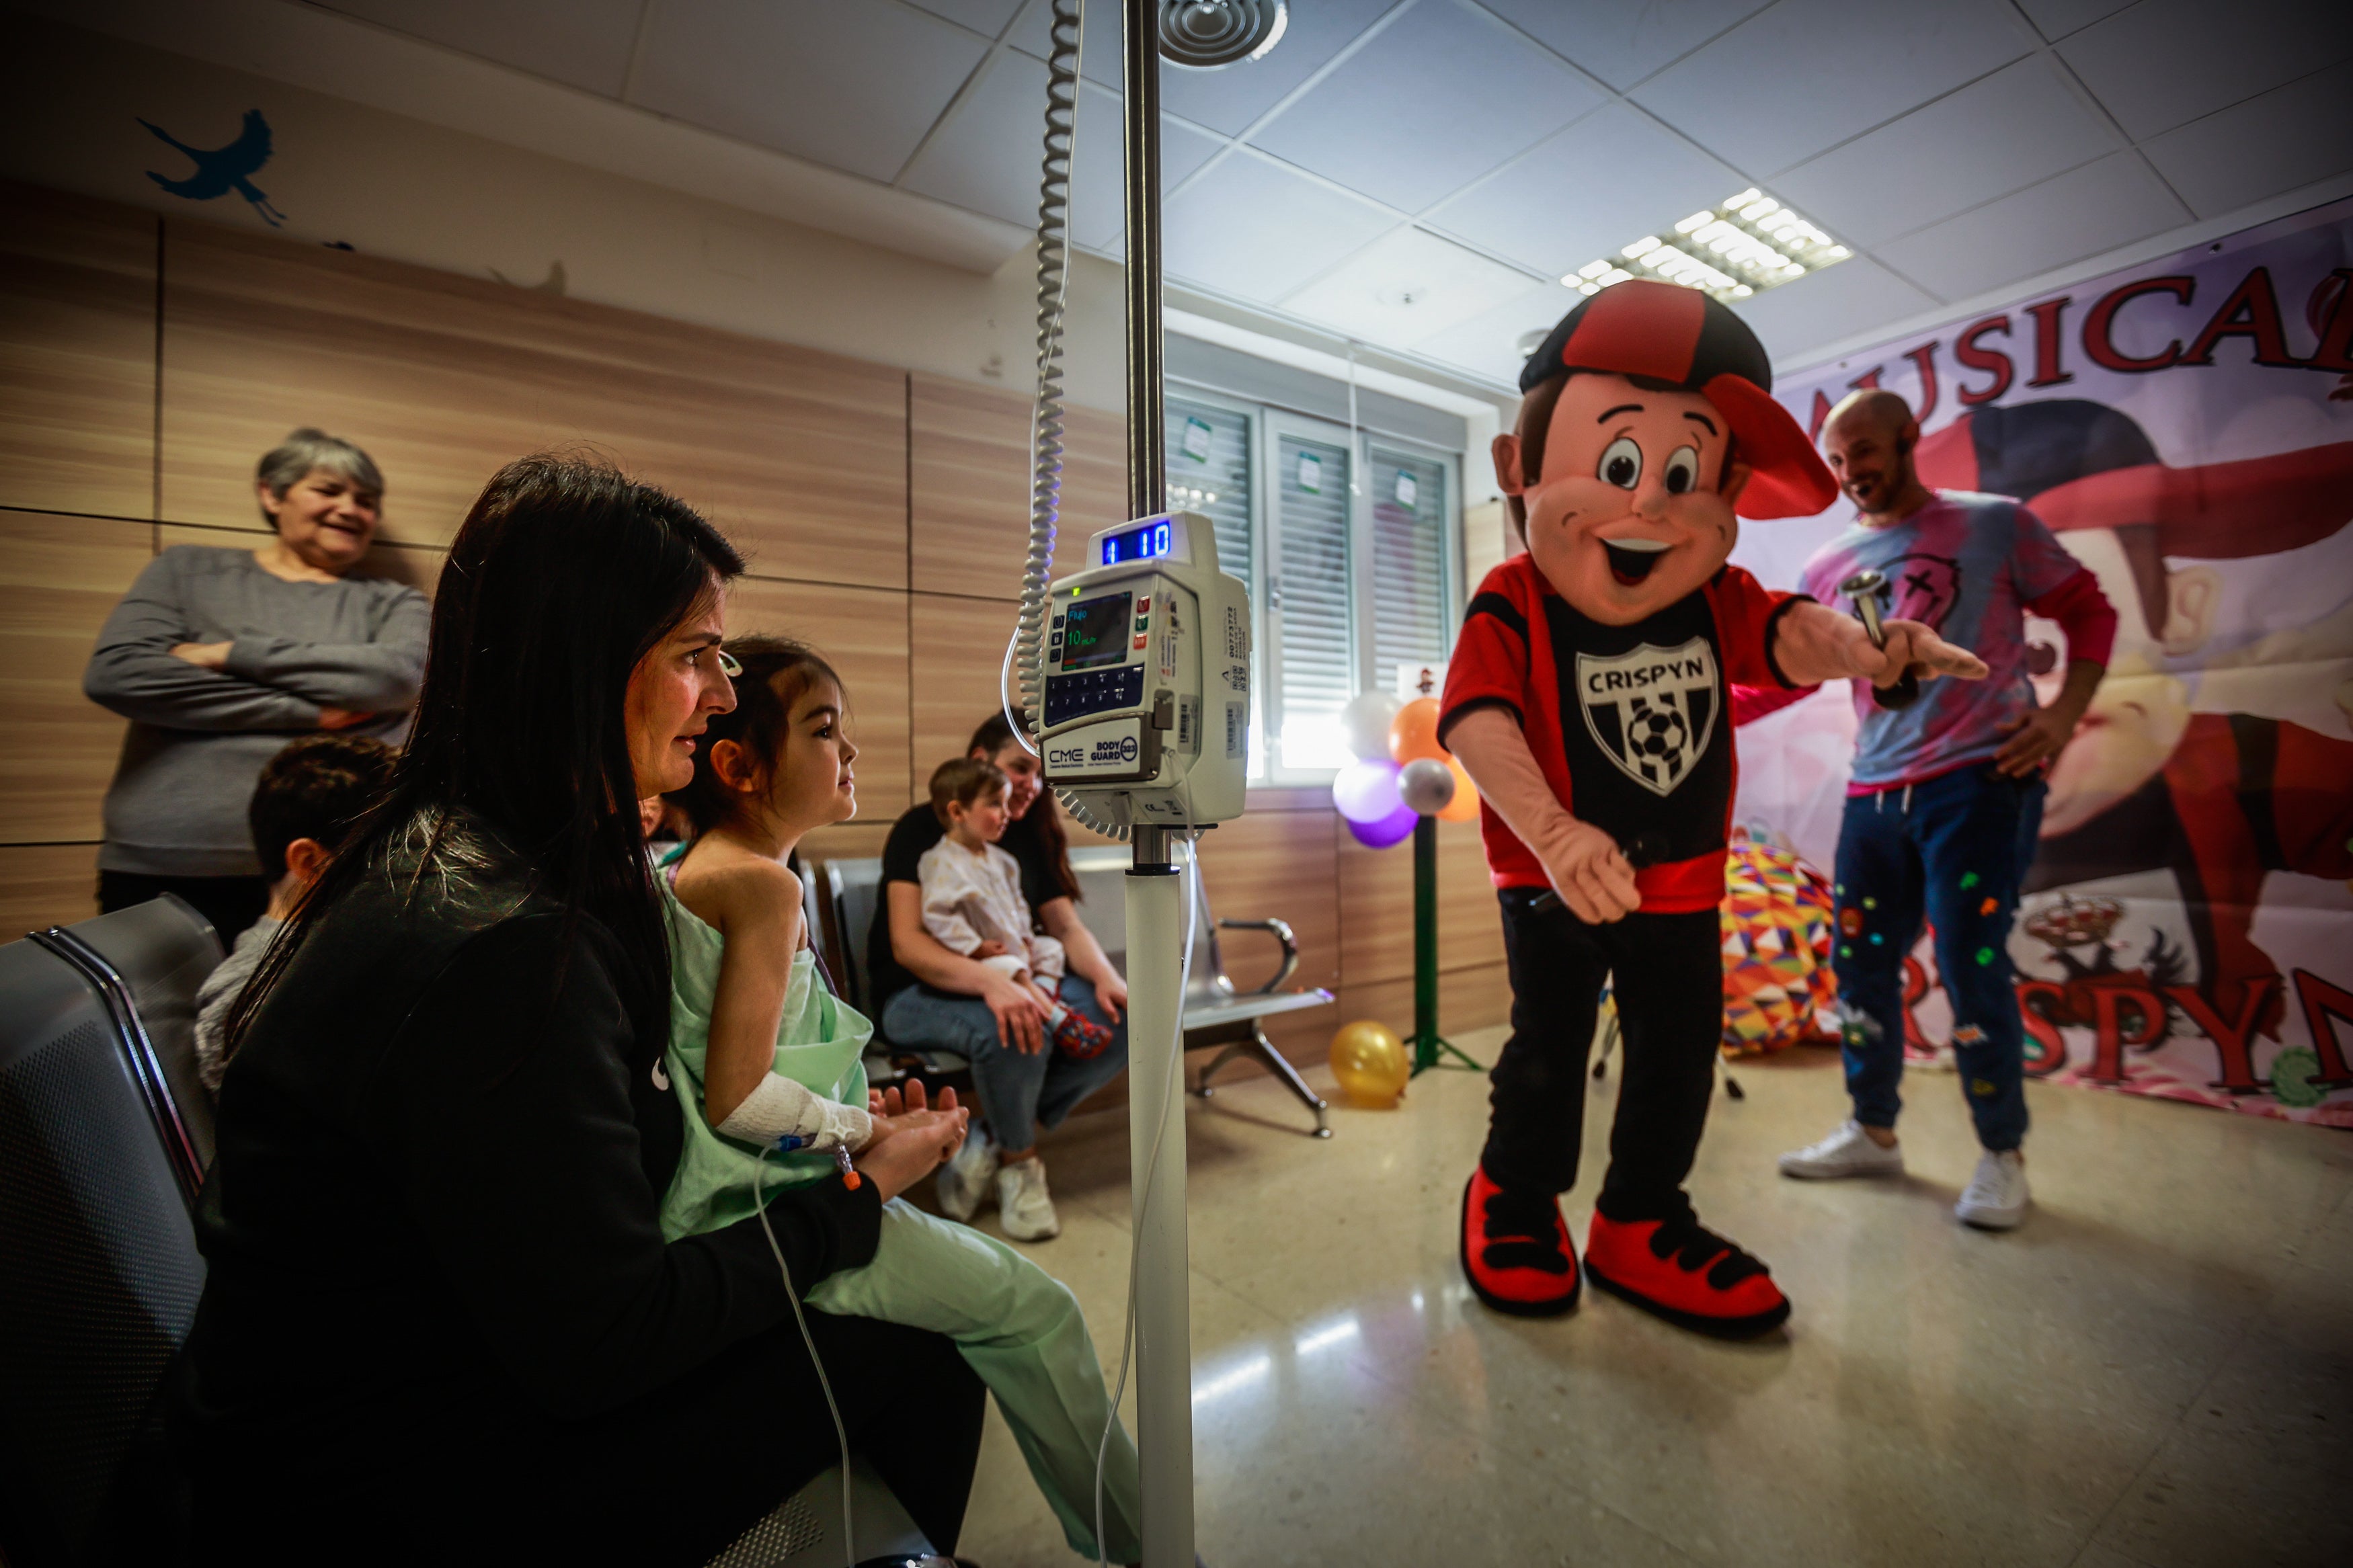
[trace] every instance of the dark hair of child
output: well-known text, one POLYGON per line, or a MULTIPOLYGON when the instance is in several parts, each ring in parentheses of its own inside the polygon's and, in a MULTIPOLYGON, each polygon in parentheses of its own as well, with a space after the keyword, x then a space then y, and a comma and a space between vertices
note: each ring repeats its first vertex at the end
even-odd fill
POLYGON ((846 689, 837 671, 811 646, 782 637, 752 636, 726 642, 723 647, 742 668, 733 681, 738 704, 729 712, 712 714, 693 754, 693 776, 689 784, 665 797, 683 809, 698 835, 724 825, 744 809, 741 795, 720 780, 710 761, 719 742, 731 740, 756 761, 763 781, 773 782, 774 764, 788 731, 794 705, 814 689, 828 684, 839 694, 846 689))
POLYGON ((322 732, 295 740, 274 755, 259 774, 248 809, 249 830, 265 879, 275 884, 288 874, 288 849, 297 839, 311 838, 332 850, 338 847, 351 827, 388 787, 396 753, 382 742, 366 737, 322 732))
POLYGON ((1008 786, 1007 775, 992 763, 969 757, 953 759, 939 765, 930 780, 930 796, 933 812, 944 828, 952 826, 948 809, 953 804, 969 807, 984 796, 1002 795, 1008 786))

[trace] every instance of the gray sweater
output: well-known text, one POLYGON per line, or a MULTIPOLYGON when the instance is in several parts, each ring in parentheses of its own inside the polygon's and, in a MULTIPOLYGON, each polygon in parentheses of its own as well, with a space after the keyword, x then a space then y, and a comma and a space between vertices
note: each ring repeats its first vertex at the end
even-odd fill
POLYGON ((262 569, 250 550, 184 545, 168 548, 147 566, 106 621, 84 679, 88 697, 132 721, 103 810, 102 869, 178 877, 252 876, 260 871, 247 822, 251 794, 259 770, 292 738, 319 729, 322 706, 363 710, 380 716, 348 731, 399 744, 421 684, 430 614, 427 600, 414 588, 357 576, 329 584, 287 582, 262 569), (224 671, 206 670, 171 655, 176 643, 233 643, 224 671))

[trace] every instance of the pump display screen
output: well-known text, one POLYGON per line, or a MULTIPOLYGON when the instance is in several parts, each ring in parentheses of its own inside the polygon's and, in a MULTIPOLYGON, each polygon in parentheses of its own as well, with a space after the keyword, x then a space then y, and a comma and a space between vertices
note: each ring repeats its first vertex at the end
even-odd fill
POLYGON ((1103 565, 1166 556, 1171 549, 1171 528, 1167 521, 1159 521, 1125 532, 1108 536, 1105 540, 1103 565))
POLYGON ((1067 611, 1063 637, 1061 668, 1069 671, 1122 663, 1129 650, 1128 640, 1133 593, 1124 591, 1075 602, 1067 611))

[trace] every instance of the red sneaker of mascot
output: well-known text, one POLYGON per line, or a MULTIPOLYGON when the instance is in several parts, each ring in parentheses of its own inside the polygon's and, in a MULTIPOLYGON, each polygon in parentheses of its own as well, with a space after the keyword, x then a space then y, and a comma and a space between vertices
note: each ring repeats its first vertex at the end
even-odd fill
POLYGON ((1770 395, 1770 363, 1751 330, 1728 309, 1696 290, 1638 279, 1607 289, 1574 308, 1525 367, 1516 431, 1494 440, 1495 471, 1529 549, 1490 573, 1472 599, 1447 674, 1440 731, 1482 793, 1483 845, 1502 905, 1513 998, 1512 1034, 1492 1075, 1491 1132, 1462 1203, 1461 1258, 1474 1292, 1495 1310, 1537 1317, 1567 1311, 1578 1298, 1581 1269, 1557 1201, 1577 1177, 1588 1048, 1605 984, 1613 988, 1625 1044, 1619 1104, 1583 1264, 1597 1286, 1672 1322, 1722 1337, 1755 1336, 1784 1322, 1790 1306, 1762 1263, 1699 1224, 1683 1187, 1708 1111, 1722 1014, 1718 916, 1736 768, 1727 683, 1794 688, 1845 676, 1891 684, 1905 672, 1979 678, 1985 666, 1915 622, 1888 621, 1883 652, 1852 616, 1799 595, 1771 593, 1728 560, 1741 517, 1812 516, 1831 505, 1838 488, 1800 426, 1770 395))

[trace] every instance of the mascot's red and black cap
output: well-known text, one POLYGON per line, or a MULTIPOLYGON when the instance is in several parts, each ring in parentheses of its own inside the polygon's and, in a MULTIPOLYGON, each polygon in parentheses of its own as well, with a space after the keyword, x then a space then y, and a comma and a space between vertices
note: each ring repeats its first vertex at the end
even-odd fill
POLYGON ((1703 395, 1724 415, 1737 441, 1737 457, 1754 470, 1735 508, 1739 515, 1757 520, 1814 515, 1828 508, 1838 496, 1837 484, 1797 419, 1769 395, 1772 380, 1768 356, 1751 329, 1730 309, 1700 290, 1647 279, 1629 279, 1583 300, 1564 317, 1523 368, 1519 385, 1524 395, 1566 370, 1642 376, 1703 395))
POLYGON ((2146 527, 2154 531, 2159 555, 2209 561, 2266 555, 2317 542, 2346 526, 2353 495, 2353 443, 2327 444, 2257 458, 2185 468, 2166 465, 2140 425, 2122 410, 2086 399, 2054 399, 1977 408, 1919 440, 1915 461, 1922 481, 1939 488, 1995 493, 2024 500, 2051 530, 2146 527))

